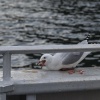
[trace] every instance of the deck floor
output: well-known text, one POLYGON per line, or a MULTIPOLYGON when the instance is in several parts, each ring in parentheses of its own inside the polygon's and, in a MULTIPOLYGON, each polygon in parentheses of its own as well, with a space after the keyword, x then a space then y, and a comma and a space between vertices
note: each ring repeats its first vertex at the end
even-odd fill
MULTIPOLYGON (((70 74, 66 71, 51 71, 39 69, 27 69, 25 68, 24 70, 24 68, 20 70, 13 70, 12 68, 11 74, 12 78, 11 79, 16 82, 23 81, 21 82, 27 83, 28 81, 28 85, 30 83, 43 83, 58 82, 65 82, 76 81, 80 81, 84 80, 82 81, 91 80, 100 80, 100 67, 90 67, 86 68, 76 68, 76 70, 80 70, 80 69, 84 71, 83 74, 78 74, 80 73, 76 72, 72 74, 70 74)), ((0 70, 0 80, 2 80, 2 70, 0 70)))

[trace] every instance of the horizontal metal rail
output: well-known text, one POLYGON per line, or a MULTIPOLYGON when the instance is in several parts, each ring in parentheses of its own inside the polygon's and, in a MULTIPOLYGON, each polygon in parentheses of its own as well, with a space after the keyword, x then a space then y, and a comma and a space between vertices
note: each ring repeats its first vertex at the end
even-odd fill
POLYGON ((63 52, 74 52, 89 51, 99 51, 100 49, 100 44, 84 44, 80 45, 45 45, 31 46, 0 46, 0 54, 2 54, 6 52, 8 52, 12 54, 18 54, 33 53, 48 53, 63 52))

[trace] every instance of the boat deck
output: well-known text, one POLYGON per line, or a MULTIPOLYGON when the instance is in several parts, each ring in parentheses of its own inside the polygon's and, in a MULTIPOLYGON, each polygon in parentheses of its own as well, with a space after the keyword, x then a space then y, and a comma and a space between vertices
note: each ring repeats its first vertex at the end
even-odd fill
MULTIPOLYGON (((75 70, 80 70, 78 69, 84 70, 84 73, 82 74, 80 74, 77 72, 73 74, 70 74, 66 71, 50 71, 38 69, 29 69, 13 70, 12 69, 11 74, 13 77, 11 79, 14 85, 14 90, 8 94, 26 94, 31 92, 34 93, 39 93, 52 92, 61 91, 59 92, 64 91, 85 90, 100 88, 100 84, 97 83, 100 81, 100 68, 98 67, 93 67, 91 68, 78 68, 75 70)), ((0 77, 2 73, 0 71, 0 77)))

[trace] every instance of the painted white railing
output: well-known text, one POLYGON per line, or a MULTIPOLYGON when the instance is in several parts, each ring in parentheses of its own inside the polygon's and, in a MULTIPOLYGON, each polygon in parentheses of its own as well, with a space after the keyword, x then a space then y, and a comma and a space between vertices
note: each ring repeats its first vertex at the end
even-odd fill
MULTIPOLYGON (((3 56, 3 82, 5 81, 9 82, 11 78, 11 54, 21 54, 36 53, 49 53, 64 52, 77 52, 84 51, 82 52, 89 51, 100 51, 100 44, 83 44, 81 45, 46 45, 30 46, 1 46, 0 49, 0 54, 4 55, 3 56)), ((4 94, 0 97, 5 98, 5 95, 4 94)), ((29 99, 26 100, 31 100, 29 96, 29 99)), ((5 100, 7 99, 3 99, 1 100, 5 100)))

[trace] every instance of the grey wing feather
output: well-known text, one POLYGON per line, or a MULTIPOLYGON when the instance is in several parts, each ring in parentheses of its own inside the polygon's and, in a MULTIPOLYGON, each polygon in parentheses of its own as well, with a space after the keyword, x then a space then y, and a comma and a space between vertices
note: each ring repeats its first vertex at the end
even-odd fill
POLYGON ((84 53, 85 52, 76 52, 76 53, 75 55, 75 51, 74 53, 70 53, 65 57, 63 59, 62 63, 63 65, 72 64, 76 62, 81 58, 84 53))
MULTIPOLYGON (((81 58, 84 53, 85 52, 73 52, 71 53, 70 53, 66 56, 64 57, 62 63, 63 65, 72 64, 76 62, 81 58)), ((81 42, 76 45, 87 44, 88 44, 87 40, 85 40, 81 42)))

